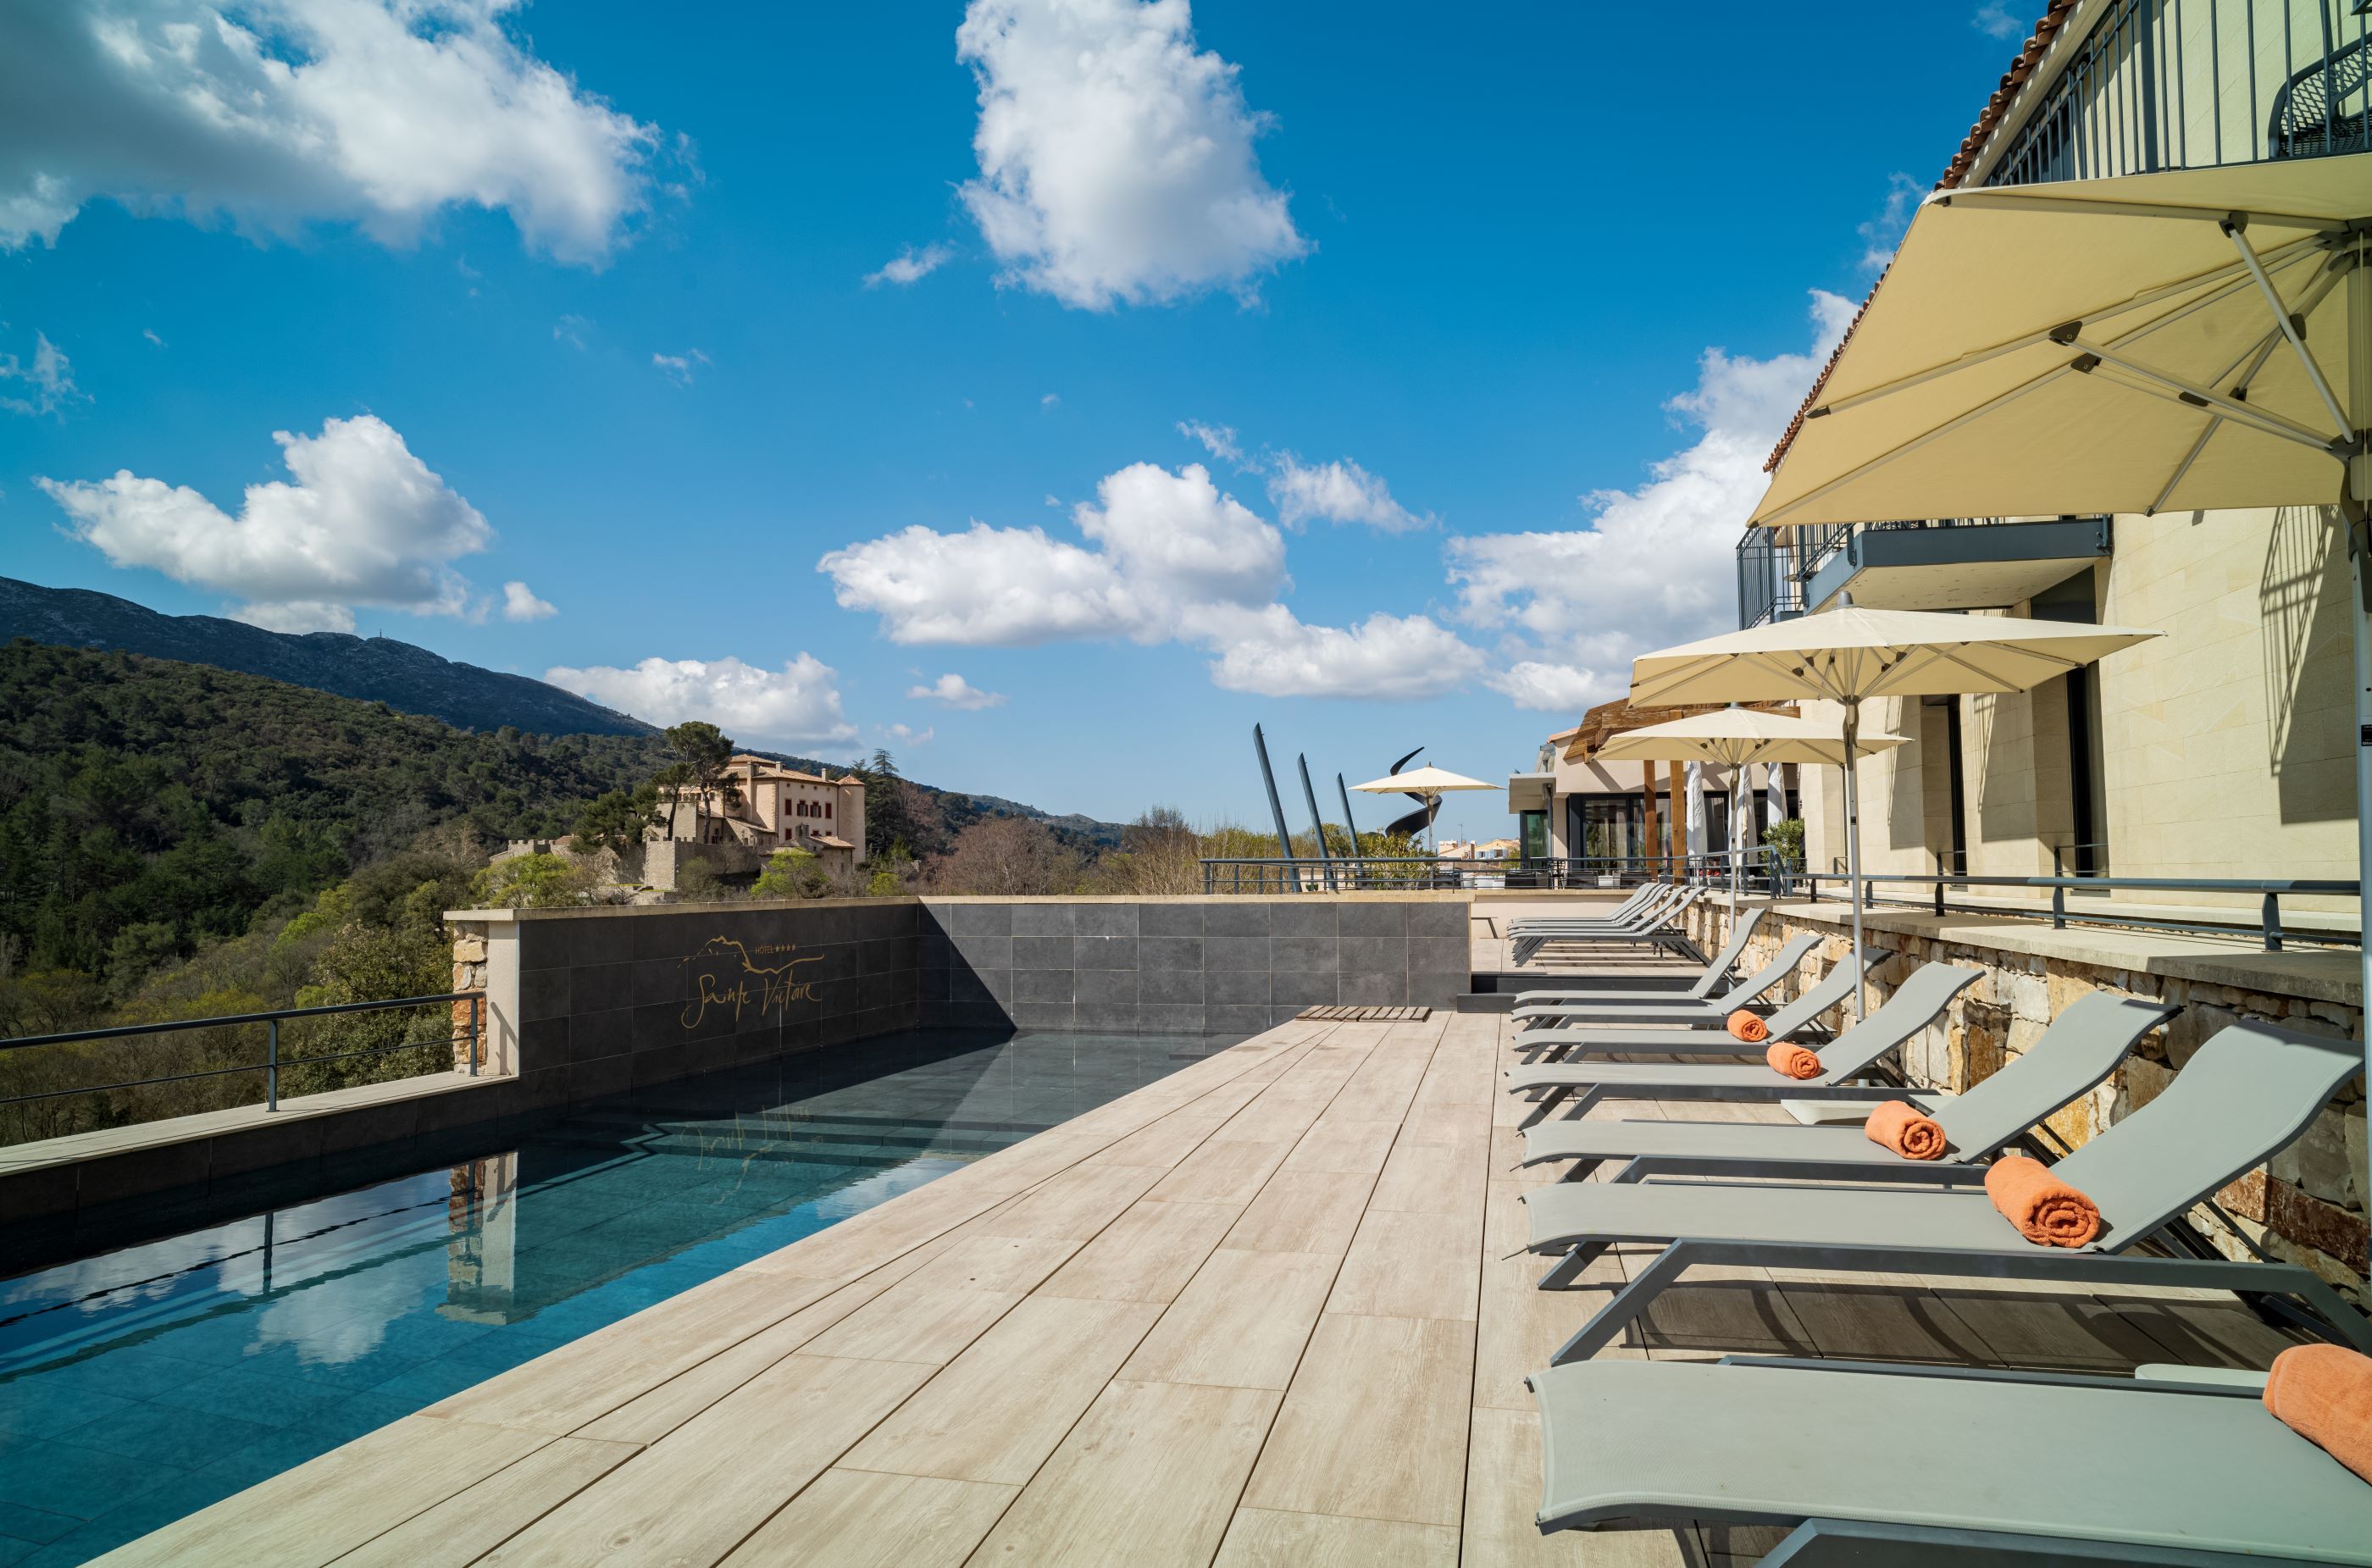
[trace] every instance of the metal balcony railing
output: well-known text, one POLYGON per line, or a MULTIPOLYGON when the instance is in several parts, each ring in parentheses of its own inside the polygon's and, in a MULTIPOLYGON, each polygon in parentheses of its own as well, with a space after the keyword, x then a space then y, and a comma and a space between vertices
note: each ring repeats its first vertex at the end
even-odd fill
POLYGON ((1807 613, 1816 609, 1810 586, 1831 562, 1852 550, 1857 539, 1870 533, 1984 528, 2020 521, 1998 517, 1884 520, 1856 524, 1826 525, 1786 529, 1749 528, 1737 547, 1740 629, 1807 613))
POLYGON ((1662 880, 1727 889, 1731 860, 1738 859, 1743 889, 1759 892, 1785 891, 1794 885, 1784 870, 1774 886, 1768 849, 1751 848, 1737 854, 1713 852, 1683 855, 1541 857, 1498 861, 1435 860, 1427 857, 1335 856, 1324 862, 1314 857, 1203 859, 1203 892, 1211 895, 1447 890, 1482 888, 1556 890, 1632 887, 1647 880, 1662 880))

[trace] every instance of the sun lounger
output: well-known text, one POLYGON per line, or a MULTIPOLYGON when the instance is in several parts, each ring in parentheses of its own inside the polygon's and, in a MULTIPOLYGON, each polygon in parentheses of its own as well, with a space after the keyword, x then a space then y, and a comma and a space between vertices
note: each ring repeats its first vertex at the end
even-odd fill
POLYGON ((1554 1030, 1593 1028, 1622 1024, 1716 1025, 1735 1011, 1748 1006, 1788 978, 1820 939, 1817 933, 1803 933, 1791 939, 1764 966, 1719 996, 1698 1001, 1669 994, 1660 1002, 1634 1000, 1640 993, 1618 993, 1611 997, 1588 998, 1585 993, 1564 993, 1573 999, 1526 1005, 1520 998, 1512 1014, 1518 1023, 1517 1049, 1530 1048, 1534 1037, 1554 1030))
MULTIPOLYGON (((1513 1013, 1520 1019, 1529 1016, 1546 1016, 1563 1012, 1565 1003, 1592 1008, 1634 1003, 1681 1005, 1704 1002, 1727 984, 1753 934, 1767 911, 1767 906, 1745 910, 1734 920, 1727 942, 1692 984, 1683 990, 1647 991, 1638 990, 1580 991, 1546 989, 1517 993, 1513 1013)), ((1813 937, 1798 938, 1808 946, 1813 937)))
POLYGON ((1514 960, 1518 967, 1529 962, 1545 947, 1598 945, 1653 946, 1671 950, 1702 964, 1705 958, 1679 927, 1680 918, 1707 893, 1703 888, 1692 888, 1680 893, 1678 897, 1629 924, 1599 928, 1560 928, 1554 931, 1531 930, 1516 937, 1512 945, 1514 960))
MULTIPOLYGON (((1855 1076, 1934 1016, 1959 991, 1982 976, 1980 971, 1936 964, 1922 966, 1864 1023, 1854 1026, 1820 1051, 1824 1070, 1819 1078, 1801 1080, 1782 1077, 1759 1060, 1772 1041, 1807 1042, 1818 1037, 1816 1018, 1849 997, 1858 977, 1849 957, 1766 1020, 1770 1039, 1762 1044, 1749 1044, 1723 1028, 1639 1028, 1540 1030, 1516 1040, 1517 1048, 1542 1047, 1543 1060, 1509 1072, 1510 1089, 1586 1089, 1597 1082, 1601 1064, 1564 1059, 1611 1054, 1666 1054, 1697 1057, 1756 1057, 1751 1066, 1728 1069, 1750 1075, 1742 1081, 1780 1086, 1838 1082, 1855 1076), (1843 1064, 1855 1052, 1874 1050, 1849 1067, 1830 1065, 1829 1051, 1851 1040, 1856 1043, 1838 1062, 1843 1064)), ((1668 1080, 1720 1069, 1692 1064, 1658 1069, 1668 1080)))
POLYGON ((2027 1241, 1982 1191, 1666 1182, 1555 1184, 1526 1194, 1529 1250, 1562 1255, 1541 1283, 1561 1289, 1612 1243, 1667 1243, 1554 1357, 1555 1365, 1585 1359, 1613 1340, 1690 1268, 1698 1264, 2210 1288, 2301 1299, 2356 1347, 2372 1353, 2372 1324, 2307 1270, 2268 1262, 2129 1256, 2131 1249, 2296 1138, 2336 1088, 2362 1067, 2355 1043, 2251 1023, 2227 1027, 2203 1045, 2157 1098, 2056 1163, 2054 1173, 2099 1206, 2100 1235, 2085 1248, 2052 1248, 2027 1241))
POLYGON ((1869 1139, 1856 1122, 1822 1124, 1563 1120, 1528 1131, 1523 1165, 1572 1162, 1564 1180, 1581 1180, 1608 1160, 1628 1161, 1610 1179, 1624 1184, 1660 1175, 1765 1177, 1789 1179, 1913 1180, 1964 1184, 1982 1183, 1985 1158, 2107 1078, 2140 1040, 2178 1011, 2180 1006, 2096 992, 2072 1002, 2027 1051, 1963 1095, 1902 1090, 1898 1094, 1938 1122, 1946 1134, 1946 1155, 1933 1161, 1912 1160, 1869 1139))
POLYGON ((1796 1363, 1717 1365, 1612 1360, 1552 1368, 1529 1379, 1542 1417, 1543 1493, 1537 1521, 1543 1532, 1610 1524, 1731 1523, 1795 1527, 1763 1564, 1949 1565, 2095 1562, 2208 1565, 2273 1562, 2372 1563, 2372 1488, 2269 1413, 2250 1388, 2098 1376, 1796 1363))
POLYGON ((1632 915, 1651 900, 1670 890, 1670 885, 1657 879, 1643 883, 1611 911, 1597 915, 1535 915, 1516 917, 1507 923, 1506 934, 1511 937, 1528 928, 1575 923, 1604 923, 1621 921, 1632 915))

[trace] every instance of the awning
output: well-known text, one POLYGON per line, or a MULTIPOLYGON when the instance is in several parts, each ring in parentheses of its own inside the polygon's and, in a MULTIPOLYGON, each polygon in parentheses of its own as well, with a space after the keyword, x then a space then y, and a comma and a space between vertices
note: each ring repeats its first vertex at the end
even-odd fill
POLYGON ((1507 809, 1512 814, 1550 809, 1552 802, 1554 780, 1553 773, 1517 773, 1509 775, 1507 786, 1507 809))

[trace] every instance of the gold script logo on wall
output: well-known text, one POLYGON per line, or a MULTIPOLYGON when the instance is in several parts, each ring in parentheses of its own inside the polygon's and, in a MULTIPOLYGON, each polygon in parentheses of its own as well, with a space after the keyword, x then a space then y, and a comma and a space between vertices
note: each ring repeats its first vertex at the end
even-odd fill
POLYGON ((681 1013, 681 1026, 688 1030, 698 1028, 712 1008, 730 1007, 736 1024, 752 1007, 762 1018, 767 1011, 785 1011, 791 1003, 817 1001, 816 981, 796 979, 797 969, 821 960, 821 954, 795 958, 796 944, 761 945, 753 948, 733 938, 714 935, 681 963, 705 965, 694 972, 695 993, 681 1013))

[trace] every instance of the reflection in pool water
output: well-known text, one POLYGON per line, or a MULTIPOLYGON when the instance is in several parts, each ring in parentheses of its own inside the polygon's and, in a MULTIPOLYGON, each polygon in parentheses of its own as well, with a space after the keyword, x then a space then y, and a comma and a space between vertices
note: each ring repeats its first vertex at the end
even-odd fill
MULTIPOLYGON (((586 1105, 495 1151, 0 1281, 0 1565, 76 1563, 516 1365, 1174 1071, 1219 1043, 1145 1037, 1021 1036, 1001 1040, 920 1033, 782 1059, 586 1105)), ((331 1168, 312 1190, 343 1185, 331 1168)))

